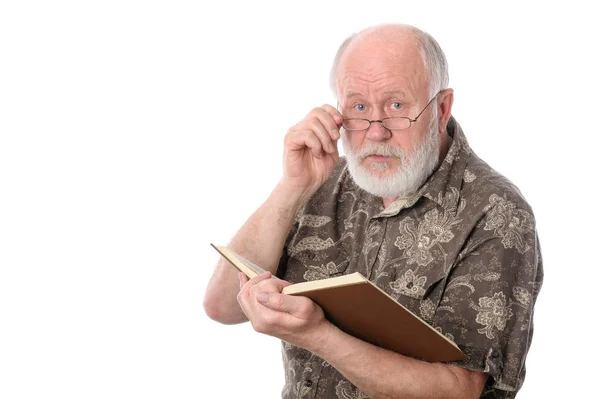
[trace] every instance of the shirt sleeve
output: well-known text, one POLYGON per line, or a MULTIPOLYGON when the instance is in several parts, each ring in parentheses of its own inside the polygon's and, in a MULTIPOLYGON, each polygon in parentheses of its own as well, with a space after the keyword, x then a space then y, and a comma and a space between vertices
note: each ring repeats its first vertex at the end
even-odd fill
POLYGON ((288 248, 292 240, 296 234, 298 230, 298 216, 296 220, 286 238, 279 261, 277 270, 275 276, 281 279, 285 279, 289 259, 289 255, 288 248))
POLYGON ((501 397, 513 397, 522 385, 525 373, 525 360, 533 335, 533 309, 543 278, 542 262, 539 249, 539 244, 533 222, 526 226, 517 219, 505 224, 504 229, 499 229, 493 222, 492 216, 488 215, 473 233, 459 259, 449 274, 434 316, 433 325, 459 346, 468 357, 465 361, 451 363, 465 368, 486 373, 490 376, 482 397, 488 398, 501 397), (508 226, 515 221, 516 226, 508 226))

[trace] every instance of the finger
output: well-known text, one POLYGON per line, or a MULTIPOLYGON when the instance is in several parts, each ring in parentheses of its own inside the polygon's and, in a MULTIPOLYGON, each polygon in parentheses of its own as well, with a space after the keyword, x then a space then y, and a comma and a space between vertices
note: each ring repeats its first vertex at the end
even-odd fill
POLYGON ((246 282, 247 283, 249 281, 247 276, 242 272, 239 272, 238 274, 240 290, 242 289, 246 282))
POLYGON ((310 113, 319 120, 327 132, 327 135, 333 140, 337 140, 339 137, 339 126, 342 122, 341 117, 335 114, 332 115, 330 108, 337 112, 337 110, 329 105, 327 109, 325 109, 326 104, 322 107, 316 108, 310 113))
POLYGON ((270 292, 262 292, 257 295, 257 301, 264 306, 272 310, 276 311, 289 313, 293 315, 298 307, 297 300, 298 298, 283 294, 270 292))
POLYGON ((283 289, 283 288, 293 284, 294 283, 288 282, 290 281, 280 279, 279 282, 281 285, 281 289, 283 289))
POLYGON ((291 132, 288 136, 289 149, 293 151, 302 150, 300 149, 308 148, 313 156, 316 158, 321 159, 323 154, 323 150, 321 142, 312 130, 300 130, 298 131, 291 132))
MULTIPOLYGON (((309 124, 311 128, 315 134, 319 139, 323 148, 324 148, 326 152, 331 153, 335 150, 335 146, 332 140, 331 135, 332 133, 328 132, 328 131, 323 124, 323 121, 317 117, 315 117, 310 120, 309 124)), ((334 123, 329 116, 326 116, 330 123, 334 123)))
POLYGON ((248 293, 244 290, 244 286, 248 281, 247 277, 244 273, 240 272, 238 274, 240 289, 238 293, 236 298, 239 305, 242 311, 249 320, 250 318, 246 303, 248 300, 248 293))
POLYGON ((335 151, 330 154, 334 162, 334 164, 337 164, 337 162, 339 159, 339 152, 337 147, 337 143, 336 141, 335 151))
POLYGON ((271 279, 261 281, 257 284, 251 287, 249 292, 251 297, 253 296, 256 297, 259 293, 263 292, 267 292, 280 293, 284 287, 291 285, 291 283, 284 280, 279 279, 275 278, 269 278, 271 279))
POLYGON ((340 129, 343 119, 343 117, 339 111, 334 107, 328 104, 324 104, 321 108, 325 110, 328 113, 335 123, 335 127, 331 128, 336 130, 332 132, 335 137, 332 138, 336 139, 336 140, 340 138, 339 127, 340 129))
POLYGON ((246 303, 249 301, 250 296, 250 290, 262 281, 270 279, 271 275, 271 272, 267 272, 251 279, 249 279, 245 274, 240 272, 239 276, 240 280, 240 285, 241 289, 237 296, 237 300, 246 316, 249 317, 248 307, 246 303))
POLYGON ((334 120, 338 126, 341 125, 343 117, 339 111, 338 110, 338 109, 329 104, 324 104, 321 108, 328 112, 334 120))
POLYGON ((247 286, 249 290, 250 289, 261 282, 267 280, 271 278, 272 274, 272 273, 268 271, 266 272, 255 277, 254 277, 247 282, 247 286))
POLYGON ((239 294, 241 296, 247 296, 250 294, 250 290, 262 281, 263 281, 270 278, 271 276, 271 272, 267 272, 258 276, 248 280, 248 276, 240 277, 243 279, 244 283, 241 290, 239 294))
POLYGON ((326 104, 322 107, 317 107, 312 110, 303 121, 308 123, 312 125, 312 120, 315 118, 319 120, 326 131, 328 136, 333 140, 337 140, 339 137, 339 127, 342 121, 341 116, 332 106, 326 104))

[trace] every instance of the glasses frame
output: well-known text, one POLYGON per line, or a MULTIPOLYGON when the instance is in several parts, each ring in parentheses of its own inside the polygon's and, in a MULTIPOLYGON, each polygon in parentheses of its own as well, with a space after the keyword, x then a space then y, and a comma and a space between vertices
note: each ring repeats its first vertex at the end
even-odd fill
POLYGON ((381 120, 372 120, 361 118, 343 118, 342 122, 342 126, 348 131, 360 131, 369 130, 373 122, 377 122, 381 123, 383 127, 389 130, 397 130, 395 131, 411 129, 412 123, 416 123, 418 119, 425 111, 434 100, 441 92, 440 90, 436 95, 432 97, 432 98, 422 110, 414 119, 407 117, 392 117, 384 118, 381 120), (391 128, 385 125, 385 121, 392 119, 405 119, 409 121, 408 127, 399 129, 400 128, 391 128), (370 123, 366 128, 362 129, 349 129, 344 125, 345 121, 349 121, 350 120, 357 120, 366 121, 370 123))

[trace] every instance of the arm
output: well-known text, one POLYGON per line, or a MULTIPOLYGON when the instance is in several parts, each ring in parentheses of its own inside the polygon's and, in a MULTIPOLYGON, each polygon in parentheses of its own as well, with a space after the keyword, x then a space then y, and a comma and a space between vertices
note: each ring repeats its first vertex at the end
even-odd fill
POLYGON ((479 398, 487 378, 486 374, 472 371, 456 366, 439 363, 429 363, 404 356, 369 344, 345 333, 326 320, 320 307, 307 298, 284 295, 279 293, 288 283, 270 279, 266 276, 260 276, 248 282, 244 275, 240 275, 241 290, 238 297, 241 306, 256 331, 277 337, 295 345, 303 347, 327 361, 362 391, 372 398, 479 398))
MULTIPOLYGON (((328 105, 312 110, 303 120, 289 130, 284 141, 284 172, 282 178, 267 200, 248 220, 237 233, 229 244, 230 248, 268 271, 275 272, 287 236, 300 209, 316 191, 331 175, 339 157, 337 150, 337 141, 339 137, 338 127, 341 123, 341 116, 336 109, 328 105)), ((204 304, 205 311, 210 318, 226 324, 240 323, 247 320, 236 299, 239 289, 236 271, 226 260, 220 259, 206 289, 204 304)))
MULTIPOLYGON (((267 270, 275 273, 286 237, 292 226, 299 208, 296 199, 292 198, 284 187, 278 184, 265 203, 249 218, 236 234, 228 246, 233 250, 267 270)), ((227 260, 221 257, 209 282, 204 299, 204 307, 208 317, 226 324, 232 324, 247 321, 236 300, 236 296, 239 290, 237 270, 229 264, 227 260)))
POLYGON ((372 398, 479 398, 487 379, 486 374, 469 370, 456 366, 439 363, 430 363, 401 355, 372 345, 347 334, 335 327, 330 325, 323 341, 315 354, 327 361, 362 391, 372 398))

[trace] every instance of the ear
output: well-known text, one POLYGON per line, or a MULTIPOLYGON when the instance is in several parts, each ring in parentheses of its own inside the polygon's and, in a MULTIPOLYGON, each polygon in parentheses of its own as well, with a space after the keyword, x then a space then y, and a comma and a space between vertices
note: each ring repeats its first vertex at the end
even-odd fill
POLYGON ((438 128, 440 133, 446 132, 447 123, 450 117, 453 103, 453 89, 449 88, 441 91, 439 95, 437 100, 438 110, 438 128))

